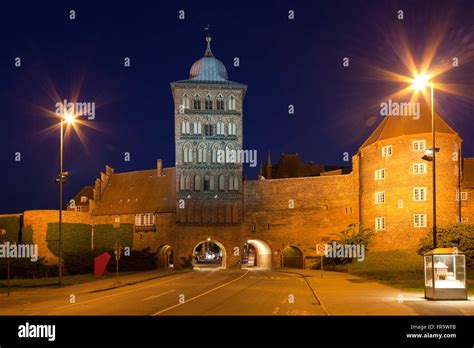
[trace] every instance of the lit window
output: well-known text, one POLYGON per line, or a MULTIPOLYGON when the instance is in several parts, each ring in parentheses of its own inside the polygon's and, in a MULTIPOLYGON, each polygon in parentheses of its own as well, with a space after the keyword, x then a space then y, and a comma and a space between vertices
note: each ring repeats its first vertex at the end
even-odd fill
POLYGON ((385 230, 386 225, 385 218, 386 217, 376 217, 375 220, 375 230, 385 230))
POLYGON ((135 219, 135 225, 140 226, 151 226, 155 225, 156 220, 155 219, 155 215, 152 213, 146 213, 144 214, 136 214, 135 219))
POLYGON ((181 126, 181 133, 184 134, 190 134, 190 123, 187 121, 182 121, 181 126))
POLYGON ((426 164, 424 163, 414 163, 413 166, 413 174, 425 174, 427 169, 426 164))
POLYGON ((225 126, 223 122, 218 122, 217 125, 217 135, 225 135, 225 126))
POLYGON ((461 192, 461 200, 467 200, 468 198, 468 192, 461 192))
POLYGON ((182 98, 181 108, 182 107, 184 109, 189 109, 189 98, 185 93, 182 98))
POLYGON ((87 201, 87 197, 85 196, 81 196, 81 201, 82 203, 86 203, 87 201))
POLYGON ((228 125, 228 134, 231 135, 236 135, 236 124, 234 122, 230 122, 228 125))
POLYGON ((120 216, 115 216, 114 221, 116 223, 120 223, 120 216))
POLYGON ((193 125, 193 133, 196 134, 201 134, 201 122, 194 122, 193 125))
POLYGON ((184 163, 190 163, 193 161, 193 157, 192 148, 190 144, 186 144, 183 148, 183 159, 184 163))
POLYGON ((235 98, 232 94, 229 98, 228 105, 228 109, 231 110, 235 110, 236 108, 236 103, 235 98))
POLYGON ((383 180, 385 177, 385 169, 377 169, 379 170, 375 170, 375 180, 383 180))
POLYGON ((413 151, 422 151, 426 150, 426 141, 424 140, 414 140, 412 144, 412 147, 413 151))
POLYGON ((219 178, 219 191, 225 191, 225 179, 223 175, 220 175, 219 178))
POLYGON ((375 204, 381 204, 385 203, 385 192, 383 191, 379 191, 381 192, 375 192, 375 204))
POLYGON ((413 190, 413 200, 416 201, 426 201, 426 194, 427 188, 425 187, 415 187, 413 190))
POLYGON ((76 208, 76 212, 81 212, 81 206, 77 206, 76 208))
POLYGON ((204 144, 200 144, 198 150, 198 162, 201 163, 206 163, 207 161, 207 150, 205 145, 204 144))
POLYGON ((416 228, 427 227, 427 221, 426 214, 414 214, 414 227, 416 228))
POLYGON ((392 145, 390 145, 382 147, 382 157, 387 157, 392 156, 392 145))

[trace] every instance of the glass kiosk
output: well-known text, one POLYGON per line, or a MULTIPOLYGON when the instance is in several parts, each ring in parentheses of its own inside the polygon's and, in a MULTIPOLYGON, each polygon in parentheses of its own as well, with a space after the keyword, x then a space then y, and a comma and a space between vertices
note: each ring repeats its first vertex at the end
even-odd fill
POLYGON ((465 254, 454 248, 437 248, 428 252, 424 256, 425 284, 425 298, 431 300, 467 300, 466 277, 465 254))

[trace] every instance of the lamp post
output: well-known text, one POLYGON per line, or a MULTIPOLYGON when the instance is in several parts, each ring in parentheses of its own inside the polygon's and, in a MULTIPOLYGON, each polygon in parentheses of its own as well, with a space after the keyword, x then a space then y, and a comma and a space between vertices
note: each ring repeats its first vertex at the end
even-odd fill
POLYGON ((431 87, 430 88, 430 103, 431 115, 432 137, 432 148, 427 150, 422 158, 427 161, 432 161, 432 174, 433 198, 432 196, 433 202, 433 249, 436 249, 437 245, 437 234, 436 211, 436 152, 440 150, 436 148, 435 125, 434 102, 434 89, 433 82, 428 75, 422 74, 415 77, 412 82, 413 84, 413 88, 418 91, 422 89, 427 86, 431 87))
POLYGON ((62 283, 62 233, 62 215, 63 193, 63 183, 65 183, 65 179, 69 176, 69 172, 63 172, 63 154, 64 126, 64 122, 70 124, 74 123, 75 116, 67 113, 63 115, 60 115, 61 119, 60 126, 60 156, 59 173, 59 177, 55 180, 59 185, 59 214, 58 237, 58 286, 61 287, 62 283))

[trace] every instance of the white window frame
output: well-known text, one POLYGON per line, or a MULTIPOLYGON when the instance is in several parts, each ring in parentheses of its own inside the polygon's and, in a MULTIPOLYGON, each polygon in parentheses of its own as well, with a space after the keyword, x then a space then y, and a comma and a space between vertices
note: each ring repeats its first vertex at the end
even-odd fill
POLYGON ((385 169, 383 168, 381 169, 379 169, 375 170, 374 175, 375 176, 375 180, 384 180, 385 178, 385 169))
POLYGON ((469 199, 468 198, 468 192, 462 191, 460 195, 460 197, 461 201, 469 199))
POLYGON ((81 206, 76 206, 76 212, 81 212, 81 206))
POLYGON ((385 202, 385 191, 377 191, 379 192, 375 192, 374 196, 375 204, 377 205, 386 203, 385 202))
POLYGON ((120 216, 118 215, 114 217, 114 222, 116 223, 120 223, 120 216))
POLYGON ((412 171, 414 175, 426 174, 427 170, 427 167, 426 163, 413 163, 412 171))
POLYGON ((382 146, 382 157, 391 157, 393 153, 393 149, 392 145, 382 146))
POLYGON ((427 199, 427 187, 414 187, 413 190, 413 201, 426 201, 427 199))
POLYGON ((415 151, 425 151, 426 149, 426 140, 413 140, 412 145, 412 150, 415 151))
POLYGON ((155 225, 156 219, 156 218, 154 213, 139 213, 141 214, 136 214, 135 219, 135 225, 138 226, 151 226, 155 225))
POLYGON ((378 231, 385 230, 386 228, 386 218, 384 217, 375 217, 375 230, 378 231))
POLYGON ((414 228, 423 228, 427 227, 427 214, 414 214, 413 217, 413 224, 414 228))

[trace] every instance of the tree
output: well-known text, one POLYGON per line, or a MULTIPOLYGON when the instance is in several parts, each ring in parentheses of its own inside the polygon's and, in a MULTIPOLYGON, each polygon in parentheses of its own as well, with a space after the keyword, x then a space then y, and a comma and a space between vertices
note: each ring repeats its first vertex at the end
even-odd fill
MULTIPOLYGON (((457 247, 459 251, 464 252, 466 256, 466 266, 470 268, 474 267, 474 224, 458 223, 450 224, 443 227, 438 227, 437 232, 437 247, 447 248, 450 247, 457 247)), ((433 249, 433 233, 431 229, 424 238, 420 240, 420 245, 417 251, 418 254, 422 255, 426 252, 433 249)))

